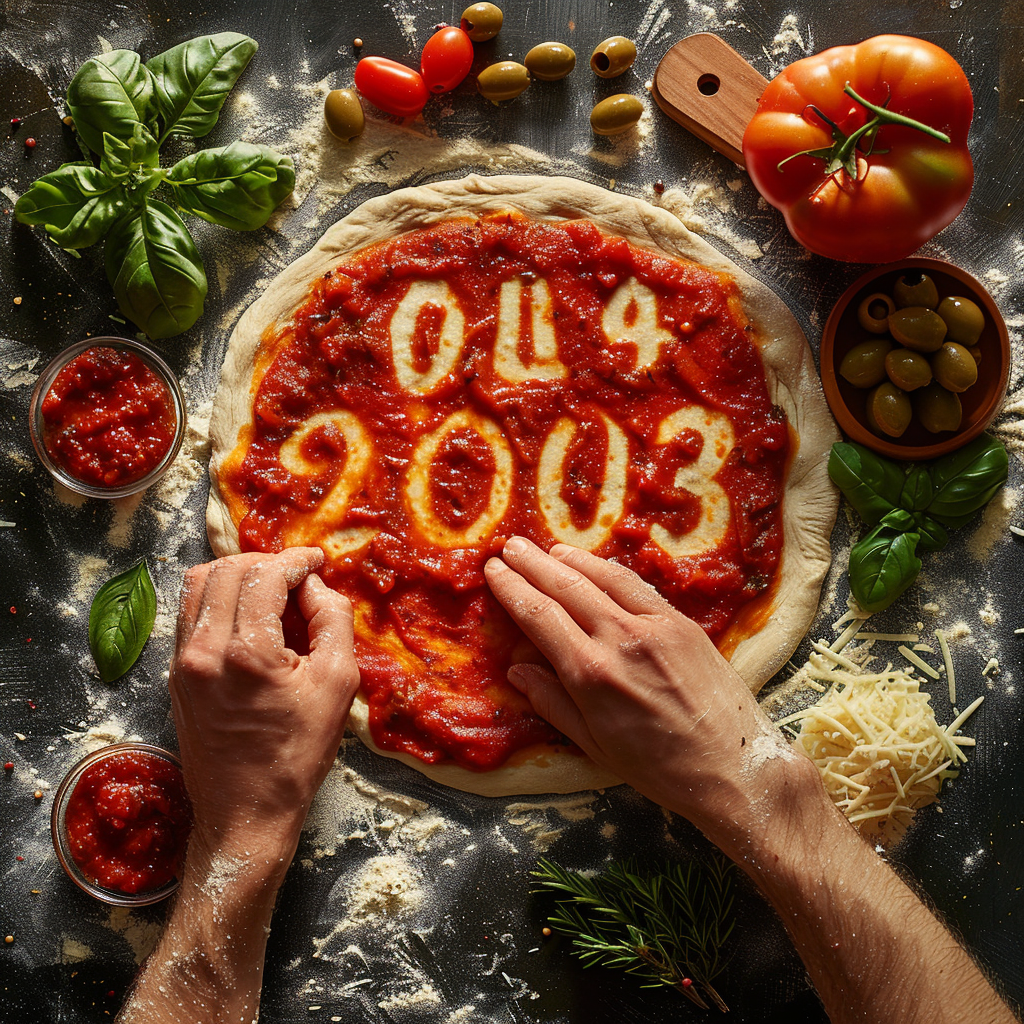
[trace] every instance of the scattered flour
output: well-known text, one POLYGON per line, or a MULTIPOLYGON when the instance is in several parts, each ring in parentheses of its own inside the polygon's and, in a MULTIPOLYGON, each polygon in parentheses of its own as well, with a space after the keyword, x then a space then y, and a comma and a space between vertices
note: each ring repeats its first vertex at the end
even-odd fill
POLYGON ((988 504, 985 508, 980 523, 968 540, 968 550, 972 557, 981 562, 988 562, 997 543, 1005 543, 1010 541, 1012 536, 1007 528, 1015 521, 1021 497, 1020 490, 1005 485, 988 504))
POLYGON ((78 963, 88 959, 92 956, 92 950, 87 946, 74 938, 65 936, 62 941, 60 956, 60 962, 64 964, 78 963))
POLYGON ((539 853, 546 853, 563 833, 565 826, 557 824, 554 818, 555 814, 566 822, 578 822, 595 818, 594 802, 597 794, 589 793, 581 796, 574 796, 536 803, 514 802, 506 805, 505 812, 509 824, 520 828, 527 835, 534 850, 539 853))
POLYGON ((440 1005, 441 997, 430 983, 426 982, 416 989, 410 992, 400 992, 389 996, 377 1004, 380 1009, 390 1012, 399 1009, 432 1005, 440 1005))
POLYGON ((137 918, 125 907, 111 908, 106 925, 117 934, 123 937, 130 947, 136 963, 141 964, 156 946, 163 929, 163 924, 159 921, 144 921, 137 918))
POLYGON ((420 887, 421 875, 405 857, 397 855, 378 855, 361 864, 350 889, 349 906, 349 919, 346 923, 351 927, 370 918, 382 918, 391 919, 409 914, 423 902, 423 892, 420 887))
POLYGON ((64 739, 70 743, 82 748, 83 755, 102 748, 114 743, 127 742, 141 742, 143 738, 134 734, 129 735, 125 726, 119 720, 111 718, 100 724, 78 731, 69 731, 64 734, 64 739))

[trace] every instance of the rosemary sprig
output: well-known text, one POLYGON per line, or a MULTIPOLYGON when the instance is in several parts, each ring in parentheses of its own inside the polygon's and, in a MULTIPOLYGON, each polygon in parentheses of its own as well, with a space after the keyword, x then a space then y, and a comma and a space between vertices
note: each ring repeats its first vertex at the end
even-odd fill
POLYGON ((615 862, 599 875, 588 878, 543 858, 533 873, 544 889, 556 893, 556 908, 547 921, 552 929, 573 939, 574 953, 587 966, 619 967, 644 979, 643 988, 673 987, 703 1009, 710 1008, 701 993, 723 1013, 729 1008, 711 983, 725 966, 721 951, 733 928, 732 864, 716 855, 706 865, 667 863, 658 871, 640 873, 633 861, 615 862))

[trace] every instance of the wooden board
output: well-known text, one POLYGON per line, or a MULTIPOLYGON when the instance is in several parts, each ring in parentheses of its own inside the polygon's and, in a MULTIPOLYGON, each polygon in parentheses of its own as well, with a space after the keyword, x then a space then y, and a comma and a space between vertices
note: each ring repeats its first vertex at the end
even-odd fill
POLYGON ((670 48, 658 66, 654 77, 652 94, 662 110, 698 137, 743 167, 742 138, 746 127, 756 110, 758 100, 768 81, 735 50, 713 33, 700 33, 685 38, 670 48))

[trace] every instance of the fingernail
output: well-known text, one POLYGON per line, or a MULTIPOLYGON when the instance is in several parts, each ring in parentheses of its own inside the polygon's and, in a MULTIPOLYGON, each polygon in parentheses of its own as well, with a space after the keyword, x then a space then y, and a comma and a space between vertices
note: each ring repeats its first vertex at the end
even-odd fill
POLYGON ((554 557, 558 557, 573 550, 573 549, 570 545, 563 543, 555 543, 548 552, 554 557))
POLYGON ((485 564, 485 571, 489 571, 494 573, 498 573, 508 571, 508 568, 500 558, 494 557, 489 558, 485 564))
POLYGON ((503 551, 507 555, 523 555, 528 549, 528 543, 523 537, 514 536, 505 543, 503 551))

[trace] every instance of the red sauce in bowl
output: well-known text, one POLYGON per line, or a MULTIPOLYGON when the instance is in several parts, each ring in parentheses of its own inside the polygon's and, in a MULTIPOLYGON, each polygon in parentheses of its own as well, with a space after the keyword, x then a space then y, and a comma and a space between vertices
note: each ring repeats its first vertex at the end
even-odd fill
POLYGON ((102 887, 130 894, 159 890, 178 875, 192 822, 190 805, 180 769, 168 760, 142 751, 122 751, 95 762, 83 771, 68 801, 64 817, 69 849, 75 864, 89 880, 102 887))
POLYGON ((174 443, 178 425, 173 395, 161 377, 134 351, 106 346, 94 346, 73 357, 58 373, 42 401, 43 443, 51 460, 74 479, 99 488, 117 488, 142 479, 159 466, 174 443))

